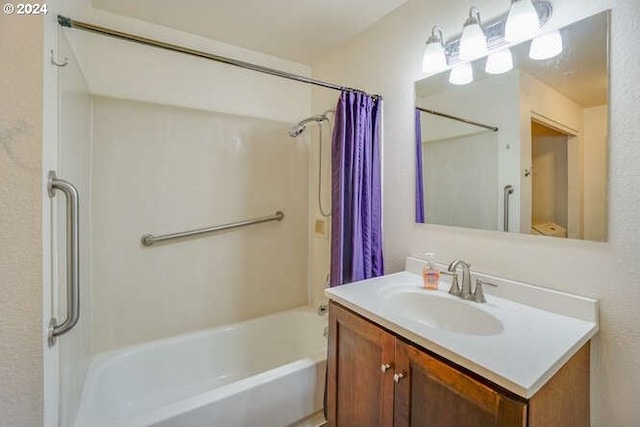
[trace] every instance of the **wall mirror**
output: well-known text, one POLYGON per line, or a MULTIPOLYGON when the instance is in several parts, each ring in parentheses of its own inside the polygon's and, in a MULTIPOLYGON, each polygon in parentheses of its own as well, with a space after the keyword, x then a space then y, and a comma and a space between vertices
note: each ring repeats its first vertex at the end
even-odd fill
POLYGON ((563 49, 561 53, 551 59, 535 60, 530 58, 531 40, 512 47, 513 69, 500 75, 485 72, 487 58, 472 61, 473 81, 462 86, 449 83, 449 70, 415 82, 416 166, 416 222, 567 238, 607 241, 608 111, 608 61, 609 11, 586 18, 560 29, 563 49))

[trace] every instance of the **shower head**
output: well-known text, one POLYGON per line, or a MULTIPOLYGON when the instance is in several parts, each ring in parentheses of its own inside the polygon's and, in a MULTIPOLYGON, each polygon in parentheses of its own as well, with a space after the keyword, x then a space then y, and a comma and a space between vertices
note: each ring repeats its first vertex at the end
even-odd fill
POLYGON ((307 118, 292 126, 289 131, 289 136, 296 137, 303 133, 306 128, 306 124, 310 122, 315 122, 320 123, 323 121, 328 121, 327 113, 334 111, 330 110, 322 114, 317 115, 307 118))
POLYGON ((300 135, 304 131, 306 127, 305 125, 297 124, 293 126, 292 126, 288 132, 290 137, 296 137, 300 135))

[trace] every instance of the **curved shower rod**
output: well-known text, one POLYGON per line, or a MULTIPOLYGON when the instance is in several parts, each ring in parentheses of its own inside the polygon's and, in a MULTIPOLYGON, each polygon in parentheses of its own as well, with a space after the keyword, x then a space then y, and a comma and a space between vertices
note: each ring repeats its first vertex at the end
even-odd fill
POLYGON ((211 60, 234 66, 251 70, 287 79, 341 91, 355 91, 363 93, 373 97, 381 98, 381 96, 376 94, 369 94, 364 91, 291 73, 276 69, 210 53, 152 39, 92 24, 79 21, 58 14, 57 21, 60 26, 91 32, 145 45, 211 60))

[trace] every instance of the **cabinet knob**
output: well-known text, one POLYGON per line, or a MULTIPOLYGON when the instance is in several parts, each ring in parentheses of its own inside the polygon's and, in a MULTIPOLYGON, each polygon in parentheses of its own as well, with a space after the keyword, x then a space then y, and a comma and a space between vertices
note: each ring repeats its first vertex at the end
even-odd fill
POLYGON ((391 365, 389 364, 382 364, 381 366, 381 370, 384 374, 385 373, 391 368, 391 365))
POLYGON ((398 373, 396 373, 393 378, 395 383, 399 383, 400 380, 405 377, 405 374, 402 372, 398 373))

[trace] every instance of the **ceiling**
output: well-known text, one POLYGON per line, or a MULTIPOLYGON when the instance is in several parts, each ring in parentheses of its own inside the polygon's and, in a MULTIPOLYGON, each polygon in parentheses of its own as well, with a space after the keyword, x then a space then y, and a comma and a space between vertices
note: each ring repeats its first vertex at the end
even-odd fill
MULTIPOLYGON (((568 26, 560 30, 563 40, 564 50, 560 56, 548 60, 536 61, 528 59, 528 54, 530 43, 526 42, 512 48, 515 69, 523 70, 570 99, 586 108, 606 104, 608 99, 608 67, 607 63, 608 51, 608 19, 606 13, 600 13, 568 26)), ((425 97, 452 88, 448 81, 448 73, 442 73, 425 79, 417 83, 416 90, 419 95, 425 97)), ((474 76, 478 81, 492 76, 484 72, 485 59, 473 61, 474 76)))
POLYGON ((608 21, 606 14, 600 13, 571 25, 561 30, 564 48, 563 53, 556 58, 544 61, 537 61, 527 60, 529 44, 520 44, 514 52, 514 56, 519 57, 519 67, 569 98, 586 108, 606 104, 608 99, 608 72, 607 65, 608 31, 607 27, 608 21))
POLYGON ((310 64, 346 42, 408 0, 125 0, 92 0, 92 5, 96 8, 158 24, 304 64, 310 64))

